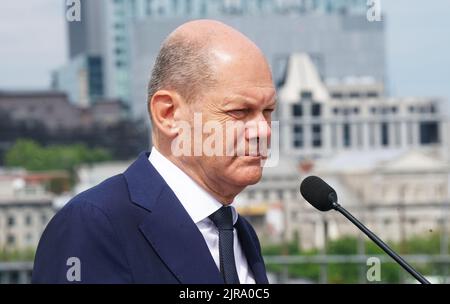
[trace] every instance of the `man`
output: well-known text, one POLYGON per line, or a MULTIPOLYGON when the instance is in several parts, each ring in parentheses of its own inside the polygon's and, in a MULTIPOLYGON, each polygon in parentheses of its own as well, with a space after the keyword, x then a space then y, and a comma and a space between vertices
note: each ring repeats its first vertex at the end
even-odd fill
MULTIPOLYGON (((153 69, 148 91, 148 107, 152 123, 153 148, 150 153, 143 153, 124 173, 113 177, 73 198, 52 220, 44 232, 37 250, 32 282, 42 283, 268 283, 258 238, 249 223, 230 206, 236 196, 248 185, 257 183, 261 178, 264 155, 260 150, 252 154, 249 149, 255 143, 270 139, 271 114, 275 106, 275 92, 268 63, 261 52, 249 39, 230 27, 213 20, 196 20, 182 25, 169 35, 163 44, 153 69), (195 114, 201 114, 202 126, 211 121, 223 127, 229 122, 244 122, 246 126, 240 134, 247 144, 243 155, 213 154, 203 151, 199 155, 193 150, 204 147, 203 142, 190 144, 186 140, 193 139, 184 125, 195 126, 195 114), (179 153, 178 147, 182 148, 185 153, 179 153)), ((230 143, 223 141, 210 146, 217 151, 230 149, 230 143)))

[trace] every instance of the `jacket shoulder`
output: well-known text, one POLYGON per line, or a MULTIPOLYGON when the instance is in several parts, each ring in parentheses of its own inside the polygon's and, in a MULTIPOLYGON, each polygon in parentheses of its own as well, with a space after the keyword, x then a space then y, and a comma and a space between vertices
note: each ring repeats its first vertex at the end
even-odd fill
POLYGON ((52 219, 45 229, 38 246, 33 273, 33 282, 38 283, 107 283, 130 282, 131 278, 128 262, 120 239, 107 211, 107 204, 121 199, 127 189, 122 177, 115 176, 106 180, 102 183, 76 196, 65 205, 52 219), (78 263, 79 268, 77 271, 76 264, 78 263))
POLYGON ((99 184, 80 193, 70 200, 65 207, 74 204, 81 202, 88 202, 93 205, 103 210, 108 207, 115 202, 126 200, 128 201, 129 199, 127 184, 122 173, 109 178, 105 180, 99 184))

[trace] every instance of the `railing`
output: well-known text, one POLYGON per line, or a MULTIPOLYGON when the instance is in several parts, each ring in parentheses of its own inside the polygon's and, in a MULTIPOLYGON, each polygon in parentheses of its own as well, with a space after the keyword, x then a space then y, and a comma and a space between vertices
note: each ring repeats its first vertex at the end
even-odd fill
MULTIPOLYGON (((367 269, 367 262, 369 258, 374 258, 383 263, 395 263, 391 258, 386 255, 321 255, 307 256, 302 255, 298 256, 265 256, 264 259, 267 266, 274 265, 282 266, 282 270, 280 274, 270 274, 270 283, 287 283, 310 282, 307 280, 298 279, 289 277, 289 267, 292 265, 319 265, 321 268, 319 282, 323 283, 327 282, 327 268, 329 264, 355 264, 367 269)), ((31 275, 33 267, 33 262, 0 262, 0 284, 25 284, 31 282, 31 275)), ((450 255, 404 255, 403 258, 412 264, 427 264, 431 263, 440 265, 444 271, 444 275, 441 281, 434 281, 442 283, 449 282, 448 273, 448 268, 450 264, 450 255)), ((368 283, 365 276, 365 272, 361 272, 360 283, 368 283)), ((414 282, 412 279, 405 282, 414 282)))
MULTIPOLYGON (((323 283, 328 283, 328 264, 351 264, 360 265, 362 271, 360 271, 359 283, 372 283, 367 280, 366 276, 367 270, 372 266, 368 262, 370 258, 374 258, 381 263, 395 263, 395 261, 386 255, 318 255, 309 256, 268 256, 264 257, 266 266, 273 265, 282 265, 282 272, 271 276, 271 283, 294 283, 298 282, 323 283), (319 265, 321 268, 319 280, 315 282, 304 279, 290 278, 288 269, 292 265, 319 265)), ((405 260, 414 265, 434 264, 438 264, 443 271, 444 275, 440 277, 432 276, 431 279, 432 283, 450 283, 449 271, 450 259, 450 255, 432 255, 418 254, 416 255, 401 255, 405 260)), ((406 271, 401 273, 401 283, 415 283, 414 278, 408 279, 408 275, 406 271)), ((382 274, 382 265, 380 271, 382 274)))
POLYGON ((26 284, 31 282, 31 275, 33 267, 33 262, 0 262, 0 284, 26 284))

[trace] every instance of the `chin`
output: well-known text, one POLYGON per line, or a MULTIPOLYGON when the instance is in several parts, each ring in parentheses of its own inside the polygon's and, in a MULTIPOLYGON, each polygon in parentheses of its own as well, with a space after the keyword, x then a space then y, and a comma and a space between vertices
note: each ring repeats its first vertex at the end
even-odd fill
POLYGON ((249 166, 245 168, 243 168, 234 173, 233 179, 235 182, 235 184, 242 186, 246 186, 255 184, 259 182, 262 176, 262 167, 258 166, 249 166))

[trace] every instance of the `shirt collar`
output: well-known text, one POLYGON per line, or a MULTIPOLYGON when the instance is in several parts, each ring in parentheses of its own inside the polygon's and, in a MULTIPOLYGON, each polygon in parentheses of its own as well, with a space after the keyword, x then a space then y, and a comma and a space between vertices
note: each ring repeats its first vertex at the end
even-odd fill
MULTIPOLYGON (((151 152, 148 158, 150 162, 162 177, 174 193, 185 209, 191 218, 196 224, 209 217, 213 213, 222 207, 223 205, 210 194, 201 187, 190 177, 183 171, 163 155, 153 146, 151 152)), ((230 206, 232 208, 233 220, 233 224, 237 222, 238 215, 234 207, 230 206)))

